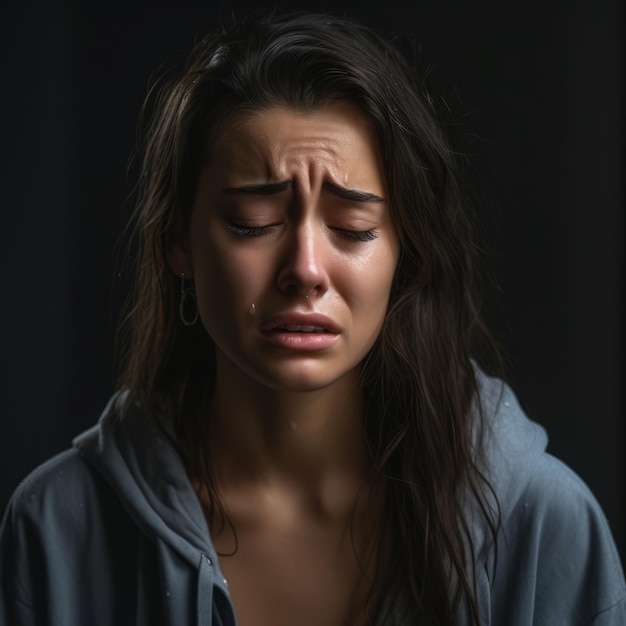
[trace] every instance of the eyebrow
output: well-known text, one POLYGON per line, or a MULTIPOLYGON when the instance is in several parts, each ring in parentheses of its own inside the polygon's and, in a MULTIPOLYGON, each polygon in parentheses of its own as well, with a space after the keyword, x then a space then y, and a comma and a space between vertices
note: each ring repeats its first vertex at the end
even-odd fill
MULTIPOLYGON (((281 193, 285 191, 294 184, 292 180, 280 181, 282 182, 259 184, 252 184, 222 189, 226 194, 240 195, 250 194, 257 195, 272 195, 281 193)), ((380 203, 385 201, 384 198, 372 193, 344 187, 329 181, 325 181, 322 186, 323 190, 343 199, 350 201, 361 203, 366 203, 373 202, 380 203)))
POLYGON ((284 192, 286 190, 292 185, 292 181, 287 180, 281 182, 261 184, 252 184, 223 189, 223 193, 239 195, 244 194, 269 195, 272 195, 284 192))
POLYGON ((324 190, 343 199, 356 202, 363 203, 373 202, 380 203, 386 201, 381 197, 372 193, 359 190, 346 188, 329 181, 325 181, 322 187, 324 190))

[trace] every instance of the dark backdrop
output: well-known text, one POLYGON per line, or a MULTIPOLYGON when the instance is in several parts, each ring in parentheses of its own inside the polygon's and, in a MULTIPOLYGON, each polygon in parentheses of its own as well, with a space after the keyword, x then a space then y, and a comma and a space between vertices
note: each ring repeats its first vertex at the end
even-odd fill
MULTIPOLYGON (((551 436, 550 450, 571 465, 590 485, 607 513, 623 556, 626 547, 624 469, 624 308, 622 274, 624 186, 623 65, 623 17, 619 0, 508 3, 435 0, 402 4, 344 2, 343 10, 386 31, 414 32, 422 48, 422 60, 434 64, 433 77, 449 100, 474 168, 467 181, 480 198, 486 229, 492 241, 492 263, 499 288, 490 290, 490 317, 508 352, 510 378, 530 416, 547 427, 551 436)), ((138 112, 150 76, 163 61, 178 58, 190 48, 195 34, 211 28, 235 3, 148 3, 41 0, 0 9, 2 90, 0 115, 3 297, 0 447, 0 511, 20 479, 35 465, 68 446, 73 435, 94 423, 113 386, 113 343, 120 302, 128 286, 116 263, 116 244, 130 207, 125 201, 133 183, 125 176, 138 112)), ((310 2, 289 7, 334 8, 332 4, 310 2)))

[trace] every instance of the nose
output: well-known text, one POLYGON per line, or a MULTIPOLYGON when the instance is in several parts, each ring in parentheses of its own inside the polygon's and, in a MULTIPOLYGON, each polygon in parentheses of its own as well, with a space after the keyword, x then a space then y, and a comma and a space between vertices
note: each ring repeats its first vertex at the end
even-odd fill
POLYGON ((286 294, 308 297, 312 295, 319 297, 327 291, 330 283, 328 271, 329 256, 324 233, 310 219, 294 225, 285 244, 278 277, 278 288, 286 294))

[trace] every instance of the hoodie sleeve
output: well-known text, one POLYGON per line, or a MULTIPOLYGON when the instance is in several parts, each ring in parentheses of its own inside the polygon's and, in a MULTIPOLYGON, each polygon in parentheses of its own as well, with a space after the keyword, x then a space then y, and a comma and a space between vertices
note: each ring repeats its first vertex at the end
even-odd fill
POLYGON ((533 469, 526 486, 500 531, 493 556, 491 576, 491 608, 493 625, 520 626, 524 625, 547 626, 561 625, 576 626, 623 626, 626 622, 626 589, 621 563, 606 518, 590 491, 574 472, 554 457, 545 453, 534 459, 533 469))
POLYGON ((52 575, 59 574, 54 565, 60 561, 60 555, 56 552, 63 546, 63 542, 46 541, 46 518, 50 500, 41 477, 58 465, 62 468, 64 455, 60 455, 46 464, 26 478, 15 491, 5 512, 0 531, 0 625, 20 626, 43 625, 50 621, 46 615, 47 599, 50 594, 50 585, 47 579, 52 575))
POLYGON ((0 531, 0 625, 32 626, 42 622, 37 620, 32 601, 33 594, 31 592, 32 586, 28 581, 29 577, 23 566, 30 559, 24 553, 24 547, 29 545, 28 541, 23 541, 24 527, 15 519, 13 502, 7 510, 0 531))

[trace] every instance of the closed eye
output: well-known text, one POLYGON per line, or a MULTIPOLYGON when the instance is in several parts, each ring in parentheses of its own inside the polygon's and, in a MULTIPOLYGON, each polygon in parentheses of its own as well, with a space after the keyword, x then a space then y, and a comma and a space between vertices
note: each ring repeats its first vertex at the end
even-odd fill
POLYGON ((331 229, 343 238, 351 241, 364 242, 371 241, 379 237, 379 232, 374 230, 367 230, 361 231, 355 230, 351 230, 336 228, 331 229))
MULTIPOLYGON (((233 222, 227 223, 227 229, 231 232, 239 236, 253 238, 262 236, 266 234, 278 224, 271 224, 260 226, 246 226, 233 222)), ((373 229, 360 231, 331 227, 332 231, 342 238, 354 242, 366 242, 371 241, 379 237, 379 232, 373 229)))
POLYGON ((227 229, 233 233, 240 236, 245 237, 259 237, 269 232, 269 230, 275 225, 253 226, 244 226, 233 222, 227 223, 227 229))

